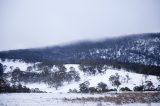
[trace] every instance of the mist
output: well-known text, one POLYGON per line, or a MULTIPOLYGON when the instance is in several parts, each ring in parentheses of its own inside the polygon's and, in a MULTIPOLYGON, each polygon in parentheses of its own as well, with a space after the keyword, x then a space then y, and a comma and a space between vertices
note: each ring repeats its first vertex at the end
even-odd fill
POLYGON ((0 3, 0 51, 14 49, 34 48, 36 47, 49 46, 60 45, 78 41, 89 40, 98 40, 106 38, 117 37, 130 34, 160 32, 160 5, 159 7, 160 1, 158 0, 112 0, 13 0, 1 0, 0 3))

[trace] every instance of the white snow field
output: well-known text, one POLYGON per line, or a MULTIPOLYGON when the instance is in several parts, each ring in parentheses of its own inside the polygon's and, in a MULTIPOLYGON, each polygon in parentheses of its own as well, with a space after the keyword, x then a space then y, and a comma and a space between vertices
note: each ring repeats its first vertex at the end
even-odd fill
MULTIPOLYGON (((7 93, 9 94, 5 93, 7 94, 0 94, 0 106, 160 106, 160 103, 141 103, 123 104, 118 104, 106 102, 88 102, 68 101, 69 102, 64 101, 65 98, 69 98, 86 97, 102 97, 106 95, 102 95, 94 94, 95 95, 87 94, 77 94, 59 93, 7 93)), ((108 93, 107 96, 110 96, 108 93)))

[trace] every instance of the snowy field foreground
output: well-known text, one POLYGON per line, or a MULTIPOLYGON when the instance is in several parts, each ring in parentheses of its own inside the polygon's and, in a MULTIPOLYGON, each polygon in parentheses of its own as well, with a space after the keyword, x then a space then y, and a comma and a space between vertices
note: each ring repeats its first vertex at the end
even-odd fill
POLYGON ((73 99, 87 97, 93 98, 92 97, 98 98, 108 96, 106 97, 115 96, 114 94, 102 94, 104 95, 97 94, 91 95, 93 94, 77 94, 59 93, 11 93, 9 94, 0 94, 0 106, 160 106, 160 103, 137 103, 123 104, 119 104, 100 101, 66 101, 66 99, 73 99))

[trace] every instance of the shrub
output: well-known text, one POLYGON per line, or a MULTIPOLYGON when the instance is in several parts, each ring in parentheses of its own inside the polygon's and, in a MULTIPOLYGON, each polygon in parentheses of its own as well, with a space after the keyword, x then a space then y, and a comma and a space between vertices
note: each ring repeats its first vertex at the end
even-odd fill
POLYGON ((158 88, 157 86, 156 91, 160 91, 160 85, 158 85, 158 88))
POLYGON ((69 89, 69 93, 78 93, 77 89, 69 89))
POLYGON ((154 91, 155 89, 155 88, 152 82, 150 81, 145 81, 144 90, 145 91, 154 91))
POLYGON ((143 85, 139 86, 136 86, 132 89, 135 91, 143 91, 144 87, 143 85))
POLYGON ((82 93, 88 93, 89 91, 89 87, 90 83, 88 81, 84 81, 86 82, 80 84, 79 86, 81 94, 82 93))
POLYGON ((132 91, 127 87, 123 87, 119 90, 122 91, 132 91))
POLYGON ((100 82, 99 84, 98 82, 97 88, 99 88, 101 92, 105 92, 106 88, 107 88, 107 84, 103 83, 104 82, 100 82))
POLYGON ((89 92, 92 93, 96 93, 97 91, 98 90, 94 87, 89 87, 89 92))

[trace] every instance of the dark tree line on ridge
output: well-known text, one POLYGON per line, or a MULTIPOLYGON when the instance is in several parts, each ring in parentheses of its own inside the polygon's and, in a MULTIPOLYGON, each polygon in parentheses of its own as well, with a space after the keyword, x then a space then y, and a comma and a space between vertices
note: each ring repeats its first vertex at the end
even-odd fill
POLYGON ((126 36, 118 38, 106 39, 102 41, 92 42, 87 41, 85 42, 81 42, 73 44, 62 46, 53 46, 44 48, 26 49, 15 50, 5 51, 0 52, 0 58, 4 60, 7 59, 17 59, 22 60, 26 62, 42 62, 49 61, 54 63, 55 64, 59 63, 60 64, 79 64, 84 60, 96 61, 96 59, 104 59, 100 56, 105 56, 106 61, 107 60, 115 60, 123 62, 137 63, 136 62, 138 58, 138 63, 141 64, 154 65, 154 62, 155 63, 160 66, 160 53, 159 55, 160 49, 159 43, 160 37, 160 33, 148 33, 146 34, 139 34, 130 36, 126 36), (148 50, 151 48, 156 48, 151 51, 148 50), (106 53, 105 49, 106 50, 108 51, 106 53), (140 61, 142 60, 141 59, 146 61, 140 61), (145 43, 145 45, 143 44, 141 43, 145 43), (99 51, 98 53, 95 51, 99 51), (120 53, 117 52, 120 51, 120 53), (143 41, 145 42, 140 42, 143 41))
MULTIPOLYGON (((101 66, 102 67, 105 65, 110 66, 117 69, 124 69, 129 72, 133 72, 141 74, 152 75, 160 76, 160 68, 159 66, 147 65, 135 63, 123 62, 122 62, 115 60, 110 60, 98 59, 95 61, 85 60, 81 61, 80 66, 84 67, 85 66, 92 67, 91 70, 87 70, 94 74, 94 71, 96 70, 92 70, 93 67, 97 67, 97 69, 101 70, 101 66)), ((100 70, 99 72, 101 72, 100 70)))

